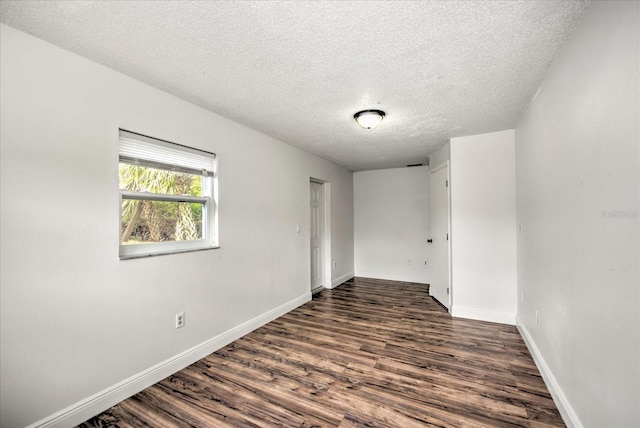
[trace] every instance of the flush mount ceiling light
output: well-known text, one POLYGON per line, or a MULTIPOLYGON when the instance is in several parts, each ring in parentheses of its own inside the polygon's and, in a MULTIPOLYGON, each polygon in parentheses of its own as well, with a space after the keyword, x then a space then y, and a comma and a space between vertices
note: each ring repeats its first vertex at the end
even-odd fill
POLYGON ((364 110, 358 112, 354 114, 354 118, 358 124, 362 127, 366 129, 371 129, 377 127, 385 116, 385 112, 380 110, 364 110))

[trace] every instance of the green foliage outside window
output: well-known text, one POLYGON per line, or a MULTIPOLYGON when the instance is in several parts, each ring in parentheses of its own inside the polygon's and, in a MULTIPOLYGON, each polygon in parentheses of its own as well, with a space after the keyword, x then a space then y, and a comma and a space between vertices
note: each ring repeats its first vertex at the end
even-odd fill
MULTIPOLYGON (((178 241, 202 239, 203 211, 203 204, 197 203, 167 201, 148 199, 123 199, 122 206, 121 244, 147 243, 167 241, 178 241)), ((123 163, 119 164, 119 177, 120 189, 133 192, 145 192, 158 194, 202 196, 203 176, 195 175, 123 163)))

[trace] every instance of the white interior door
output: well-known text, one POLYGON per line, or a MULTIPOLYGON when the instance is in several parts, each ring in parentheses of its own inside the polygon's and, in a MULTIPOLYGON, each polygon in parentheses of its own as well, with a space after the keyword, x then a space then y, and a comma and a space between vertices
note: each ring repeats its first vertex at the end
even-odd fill
POLYGON ((429 188, 429 207, 431 240, 431 280, 429 294, 450 310, 451 298, 450 290, 449 225, 449 182, 448 161, 430 171, 429 188))
POLYGON ((323 184, 315 181, 310 181, 310 226, 311 282, 311 291, 323 286, 323 263, 324 241, 324 193, 323 184))

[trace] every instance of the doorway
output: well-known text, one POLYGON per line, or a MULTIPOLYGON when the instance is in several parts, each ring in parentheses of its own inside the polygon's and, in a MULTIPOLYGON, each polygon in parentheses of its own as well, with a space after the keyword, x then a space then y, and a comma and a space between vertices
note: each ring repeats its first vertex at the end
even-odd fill
POLYGON ((317 292, 327 287, 324 273, 326 240, 325 239, 325 194, 324 183, 312 179, 310 182, 310 257, 311 289, 312 293, 317 292))
POLYGON ((451 309, 452 296, 450 285, 450 210, 449 165, 447 161, 430 171, 429 184, 429 204, 431 243, 431 282, 428 293, 449 310, 451 309))

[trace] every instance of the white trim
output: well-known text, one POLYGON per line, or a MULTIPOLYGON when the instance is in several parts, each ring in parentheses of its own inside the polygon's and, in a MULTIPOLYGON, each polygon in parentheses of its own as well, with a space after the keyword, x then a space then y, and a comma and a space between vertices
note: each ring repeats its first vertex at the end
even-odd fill
MULTIPOLYGON (((319 179, 313 177, 309 177, 309 183, 316 183, 322 186, 323 209, 322 216, 322 249, 323 247, 322 255, 323 257, 321 269, 322 278, 322 282, 321 286, 327 289, 333 288, 332 275, 332 265, 333 263, 331 249, 331 239, 332 235, 331 230, 331 183, 327 181, 319 179)), ((310 240, 311 229, 309 226, 309 238, 310 240)))
POLYGON ((412 275, 378 272, 358 271, 354 274, 357 277, 386 280, 395 281, 410 282, 422 284, 428 284, 428 283, 425 277, 420 277, 416 275, 412 275))
POLYGON ((510 325, 516 325, 516 315, 514 314, 490 311, 468 307, 464 307, 457 305, 453 305, 450 311, 452 316, 456 318, 464 318, 482 321, 492 322, 510 325))
POLYGON ((203 197, 199 197, 188 195, 164 194, 148 192, 136 192, 121 190, 120 192, 123 199, 132 200, 149 200, 154 201, 179 202, 198 203, 204 205, 211 202, 211 198, 207 196, 203 197))
POLYGON ((334 288, 354 277, 354 272, 350 272, 346 274, 345 274, 333 279, 332 282, 332 288, 334 288))
POLYGON ((120 260, 127 260, 145 257, 165 255, 213 249, 220 248, 211 242, 211 240, 199 239, 200 240, 176 241, 171 241, 151 243, 126 245, 120 245, 119 254, 120 260))
MULTIPOLYGON (((447 302, 446 306, 443 302, 439 302, 443 304, 450 312, 453 305, 453 282, 452 249, 452 224, 451 217, 452 213, 451 202, 451 173, 450 160, 446 160, 432 169, 429 169, 429 183, 431 183, 431 179, 432 174, 442 169, 447 168, 447 174, 446 178, 447 188, 447 230, 448 238, 447 246, 448 268, 448 282, 447 287, 448 289, 447 302)), ((431 205, 429 205, 429 210, 431 210, 431 205)), ((430 288, 429 294, 432 296, 430 288)), ((429 203, 431 203, 431 199, 429 199, 429 203)))
POLYGON ((332 268, 333 262, 331 250, 332 246, 331 215, 331 186, 330 182, 322 181, 324 204, 324 210, 323 217, 324 223, 323 228, 324 236, 323 240, 324 248, 323 285, 327 288, 333 288, 332 279, 332 268))
POLYGON ((564 421, 568 428, 584 428, 577 415, 552 372, 542 356, 533 339, 518 316, 516 319, 516 325, 540 373, 564 421))
POLYGON ((448 297, 449 309, 453 308, 454 300, 454 286, 453 269, 452 244, 453 240, 452 219, 452 196, 451 175, 452 169, 450 161, 449 159, 444 162, 447 168, 447 195, 448 225, 448 242, 447 251, 449 263, 448 270, 448 284, 449 290, 448 297))
POLYGON ((303 295, 210 339, 118 383, 28 426, 27 428, 59 428, 77 425, 98 414, 127 398, 158 382, 247 334, 311 300, 311 293, 309 292, 303 295))
POLYGON ((448 167, 449 162, 447 159, 440 164, 439 165, 429 169, 429 172, 432 173, 437 171, 445 167, 448 167))

